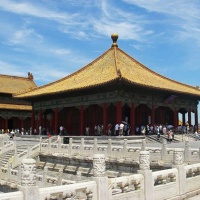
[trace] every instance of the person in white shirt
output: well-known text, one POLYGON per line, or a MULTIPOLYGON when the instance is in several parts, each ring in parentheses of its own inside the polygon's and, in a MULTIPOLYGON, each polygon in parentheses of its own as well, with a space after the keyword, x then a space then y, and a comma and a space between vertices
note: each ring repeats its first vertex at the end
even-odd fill
POLYGON ((119 136, 123 136, 123 134, 124 124, 122 122, 119 126, 119 136))
POLYGON ((115 135, 118 136, 119 134, 119 126, 118 122, 115 126, 115 135))

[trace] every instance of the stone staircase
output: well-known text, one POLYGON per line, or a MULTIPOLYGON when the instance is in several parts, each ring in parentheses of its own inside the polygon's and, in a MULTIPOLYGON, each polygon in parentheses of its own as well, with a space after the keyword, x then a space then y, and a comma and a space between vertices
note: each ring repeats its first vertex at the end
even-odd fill
MULTIPOLYGON (((13 155, 14 157, 14 150, 11 150, 1 155, 0 156, 0 167, 4 167, 7 166, 8 163, 10 158, 12 158, 13 155)), ((17 145, 17 154, 19 154, 23 152, 28 149, 28 146, 34 146, 29 144, 28 144, 26 145, 17 145)))

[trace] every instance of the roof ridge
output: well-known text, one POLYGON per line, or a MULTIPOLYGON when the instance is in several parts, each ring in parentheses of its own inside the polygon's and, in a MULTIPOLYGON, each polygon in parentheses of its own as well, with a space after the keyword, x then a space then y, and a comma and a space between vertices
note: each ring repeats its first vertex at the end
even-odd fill
POLYGON ((117 48, 119 47, 115 46, 112 46, 113 49, 114 47, 114 63, 116 71, 118 77, 121 78, 121 72, 117 65, 117 48))
MULTIPOLYGON (((74 72, 73 73, 63 77, 63 78, 57 80, 52 82, 38 87, 32 90, 32 91, 43 88, 50 86, 56 83, 62 82, 64 80, 76 75, 77 74, 86 69, 93 64, 99 60, 107 53, 111 50, 112 50, 112 47, 110 48, 105 52, 101 55, 91 62, 90 62, 86 65, 80 69, 74 72)), ((26 91, 25 93, 21 93, 23 94, 27 93, 26 91)))
POLYGON ((24 79, 31 80, 27 77, 17 76, 11 75, 0 74, 1 77, 8 77, 20 79, 24 79))
POLYGON ((119 50, 120 51, 131 59, 133 60, 143 68, 158 76, 159 76, 165 79, 181 85, 189 87, 193 89, 199 90, 197 87, 182 83, 183 82, 179 82, 172 79, 168 78, 167 77, 156 72, 150 69, 146 66, 141 63, 132 57, 122 50, 123 49, 118 48, 119 50))

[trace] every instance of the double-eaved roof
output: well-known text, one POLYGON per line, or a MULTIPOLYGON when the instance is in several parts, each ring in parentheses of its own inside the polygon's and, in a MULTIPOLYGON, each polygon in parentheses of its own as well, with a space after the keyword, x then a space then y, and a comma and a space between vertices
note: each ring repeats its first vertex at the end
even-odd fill
POLYGON ((43 86, 39 87, 27 92, 22 94, 16 95, 16 97, 21 98, 29 98, 36 97, 44 95, 50 95, 87 88, 104 85, 107 83, 112 82, 118 79, 126 81, 134 85, 150 88, 168 91, 189 94, 194 95, 200 97, 200 92, 199 88, 190 86, 170 79, 158 74, 144 66, 133 58, 128 55, 123 51, 119 48, 116 42, 118 37, 115 33, 111 36, 113 40, 112 47, 103 54, 92 62, 87 65, 74 73, 59 80, 43 86))
POLYGON ((37 87, 34 81, 33 82, 33 77, 31 73, 28 73, 28 77, 27 78, 15 76, 3 75, 0 74, 0 93, 13 94, 17 94, 21 93, 28 92, 36 88, 38 88, 37 87))
MULTIPOLYGON (((0 74, 0 94, 4 96, 5 94, 7 95, 8 93, 11 97, 12 99, 12 95, 14 95, 30 91, 36 88, 37 87, 34 81, 33 82, 33 77, 31 73, 28 73, 28 77, 27 78, 15 76, 3 75, 0 74)), ((32 110, 32 106, 27 103, 19 101, 19 102, 14 101, 13 102, 11 98, 10 100, 1 100, 0 105, 0 109, 7 110, 15 110, 26 111, 30 111, 32 110)))

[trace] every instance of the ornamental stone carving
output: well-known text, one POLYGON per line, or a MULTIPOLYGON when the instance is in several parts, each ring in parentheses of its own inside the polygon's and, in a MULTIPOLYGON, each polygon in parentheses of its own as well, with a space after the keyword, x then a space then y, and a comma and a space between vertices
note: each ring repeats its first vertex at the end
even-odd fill
POLYGON ((105 163, 105 155, 103 154, 94 154, 93 161, 93 173, 94 177, 104 177, 105 175, 106 168, 105 163))
POLYGON ((141 150, 144 151, 146 150, 146 140, 144 139, 143 138, 142 143, 141 150))
POLYGON ((173 159, 173 164, 176 165, 183 165, 184 159, 184 150, 179 148, 178 148, 174 150, 173 159))
POLYGON ((139 166, 140 170, 149 170, 150 168, 150 156, 149 151, 140 151, 139 162, 139 166))
POLYGON ((22 159, 21 166, 21 186, 36 186, 36 161, 33 159, 24 159, 23 161, 22 159))

